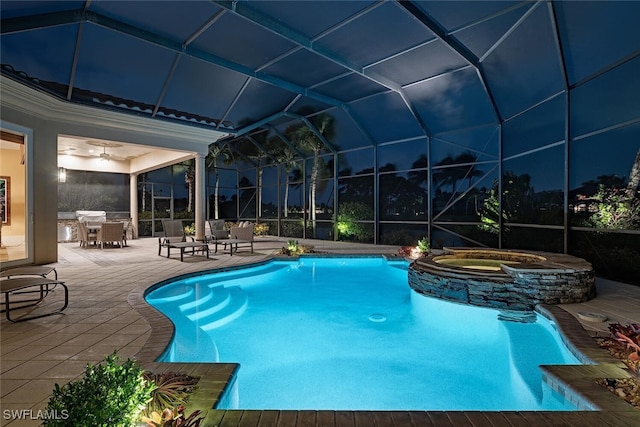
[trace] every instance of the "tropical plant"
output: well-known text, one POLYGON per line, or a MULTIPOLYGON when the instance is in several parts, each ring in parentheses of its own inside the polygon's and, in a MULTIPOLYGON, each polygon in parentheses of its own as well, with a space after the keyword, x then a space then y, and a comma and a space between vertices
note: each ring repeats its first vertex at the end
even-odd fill
POLYGON ((418 240, 417 245, 417 249, 420 253, 425 254, 429 253, 430 249, 430 243, 428 237, 422 237, 424 238, 418 240))
POLYGON ((294 256, 306 253, 315 253, 314 247, 311 245, 300 245, 297 240, 289 239, 287 242, 287 246, 282 248, 280 252, 281 254, 289 256, 294 256))
POLYGON ((287 243, 287 249, 291 252, 296 253, 298 250, 298 242, 297 240, 289 239, 287 243))
POLYGON ((150 414, 164 411, 168 408, 175 408, 183 406, 187 401, 190 394, 194 392, 199 378, 185 374, 172 372, 157 374, 148 371, 143 374, 146 381, 155 387, 152 393, 152 397, 146 406, 145 413, 150 414))
POLYGON ((630 352, 628 355, 629 360, 636 361, 640 361, 640 324, 634 324, 622 325, 618 323, 609 324, 609 329, 615 339, 627 348, 630 352))
POLYGON ((407 257, 411 257, 415 248, 412 246, 400 246, 402 247, 398 248, 398 255, 400 256, 407 257))
POLYGON ((611 337, 600 338, 599 341, 600 346, 608 349, 610 353, 618 356, 623 355, 623 362, 632 370, 637 373, 640 373, 640 324, 633 323, 625 325, 618 323, 611 323, 608 327, 611 337))
POLYGON ((134 425, 140 419, 142 411, 147 403, 151 400, 151 394, 155 386, 147 382, 143 374, 144 370, 133 360, 127 359, 123 364, 115 351, 104 359, 104 363, 95 365, 87 365, 84 377, 61 386, 56 384, 47 406, 47 412, 64 415, 59 417, 44 420, 43 426, 69 426, 116 427, 126 427, 134 425))
POLYGON ((187 417, 184 413, 185 409, 183 405, 173 410, 167 408, 160 413, 154 411, 148 416, 142 417, 142 421, 146 423, 147 426, 152 427, 198 427, 204 419, 204 417, 200 417, 201 411, 197 410, 193 412, 187 417))

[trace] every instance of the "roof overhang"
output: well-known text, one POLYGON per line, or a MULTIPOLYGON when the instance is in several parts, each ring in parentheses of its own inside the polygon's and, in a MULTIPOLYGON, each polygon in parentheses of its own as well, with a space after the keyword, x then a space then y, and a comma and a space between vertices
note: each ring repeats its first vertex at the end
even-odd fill
MULTIPOLYGON (((118 172, 137 174, 179 162, 199 155, 206 156, 210 144, 230 134, 196 126, 191 126, 75 104, 63 101, 0 75, 1 108, 7 108, 48 121, 51 129, 59 135, 75 136, 91 139, 112 140, 124 144, 152 147, 151 155, 140 156, 126 162, 120 161, 118 172)), ((85 170, 97 170, 84 161, 84 166, 78 168, 85 170)), ((115 161, 111 166, 110 170, 116 165, 115 161)))

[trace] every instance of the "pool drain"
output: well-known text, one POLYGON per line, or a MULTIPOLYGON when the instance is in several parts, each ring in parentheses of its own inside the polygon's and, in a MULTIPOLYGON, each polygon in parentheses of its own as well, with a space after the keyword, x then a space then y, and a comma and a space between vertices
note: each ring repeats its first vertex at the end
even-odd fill
POLYGON ((383 314, 379 313, 374 313, 369 316, 368 319, 373 322, 382 322, 386 321, 387 317, 383 314))

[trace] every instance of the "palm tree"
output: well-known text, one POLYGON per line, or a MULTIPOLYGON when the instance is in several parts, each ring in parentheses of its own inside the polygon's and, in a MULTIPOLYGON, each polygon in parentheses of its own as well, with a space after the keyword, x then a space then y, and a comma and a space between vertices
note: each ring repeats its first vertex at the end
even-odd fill
MULTIPOLYGON (((290 176, 287 176, 286 179, 287 183, 294 182, 290 185, 292 189, 298 190, 302 187, 303 177, 303 172, 301 168, 299 162, 297 168, 295 168, 290 172, 290 176)), ((289 195, 287 191, 287 203, 286 208, 288 212, 288 201, 289 195)), ((303 206, 300 207, 303 208, 303 206)))
POLYGON ((290 147, 285 147, 276 154, 279 163, 283 165, 285 172, 285 185, 284 204, 283 208, 284 212, 284 217, 288 217, 288 210, 289 188, 290 175, 292 171, 300 167, 299 163, 295 159, 296 154, 290 147))
POLYGON ((462 165, 458 167, 461 179, 468 179, 468 187, 471 187, 473 179, 485 175, 482 171, 476 168, 476 163, 478 159, 476 155, 472 153, 467 151, 459 155, 455 158, 455 163, 462 165))
POLYGON ((249 137, 251 144, 245 147, 244 146, 243 154, 250 159, 257 163, 257 192, 256 196, 257 210, 257 218, 262 218, 262 201, 263 177, 264 167, 270 164, 273 160, 269 153, 272 149, 273 139, 269 140, 268 141, 266 133, 260 133, 249 137))
POLYGON ((187 212, 192 212, 193 210, 192 199, 193 201, 193 189, 195 182, 195 169, 193 164, 189 164, 185 172, 185 181, 188 187, 188 197, 187 212))
POLYGON ((434 165, 447 167, 434 171, 433 180, 438 183, 438 187, 446 185, 451 185, 452 189, 452 194, 455 195, 458 182, 467 179, 470 188, 474 178, 482 176, 483 172, 477 169, 475 165, 477 161, 477 156, 470 152, 464 152, 454 158, 450 155, 434 165))
MULTIPOLYGON (((316 214, 317 194, 319 183, 320 172, 323 166, 323 161, 321 155, 326 146, 323 142, 310 127, 303 123, 299 123, 289 127, 285 131, 285 135, 299 148, 306 151, 310 151, 313 156, 313 163, 310 178, 309 207, 310 212, 309 216, 315 235, 316 225, 316 214)), ((322 114, 310 119, 311 123, 325 140, 329 140, 333 139, 335 132, 334 118, 327 114, 322 114)))
POLYGON ((232 158, 229 147, 225 144, 219 145, 214 143, 209 146, 208 161, 208 167, 213 168, 215 175, 214 204, 214 219, 219 219, 219 173, 218 168, 220 163, 225 164, 229 164, 232 158))
POLYGON ((138 186, 143 188, 142 189, 142 198, 141 202, 142 212, 146 212, 146 198, 147 186, 146 181, 147 173, 143 173, 139 175, 138 182, 138 186))
POLYGON ((443 159, 435 164, 435 168, 432 174, 433 184, 434 182, 434 187, 439 188, 446 185, 452 185, 453 187, 452 194, 455 189, 455 184, 453 176, 449 166, 454 164, 453 156, 449 155, 443 159), (447 166, 444 168, 438 168, 436 167, 447 166))

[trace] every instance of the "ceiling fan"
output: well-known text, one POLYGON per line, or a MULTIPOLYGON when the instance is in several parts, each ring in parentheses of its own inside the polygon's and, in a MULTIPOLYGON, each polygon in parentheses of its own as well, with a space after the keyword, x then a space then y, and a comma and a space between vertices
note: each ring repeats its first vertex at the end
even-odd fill
POLYGON ((102 160, 108 161, 114 159, 115 161, 115 156, 112 155, 106 152, 106 147, 103 147, 103 153, 100 153, 99 156, 101 159, 102 160))
POLYGON ((108 161, 111 160, 126 160, 126 158, 109 153, 105 152, 107 147, 111 148, 122 147, 122 145, 117 143, 98 141, 87 141, 87 144, 103 147, 103 152, 98 154, 96 157, 98 157, 102 160, 108 161))

